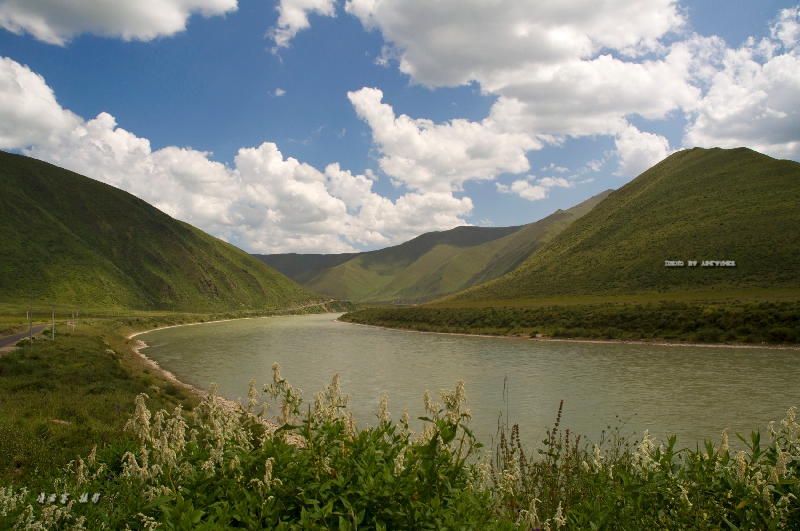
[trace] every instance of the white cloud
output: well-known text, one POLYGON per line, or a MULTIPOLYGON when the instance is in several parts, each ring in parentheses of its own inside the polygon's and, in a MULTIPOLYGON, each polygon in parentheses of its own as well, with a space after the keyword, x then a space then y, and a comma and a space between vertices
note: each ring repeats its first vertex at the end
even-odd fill
POLYGON ((462 84, 474 79, 484 84, 516 72, 528 65, 556 64, 576 58, 588 58, 605 48, 619 50, 630 56, 659 48, 658 39, 669 31, 680 27, 684 22, 673 0, 612 0, 604 2, 585 0, 566 0, 555 2, 544 0, 442 0, 435 2, 424 0, 347 0, 345 11, 358 17, 367 28, 377 27, 400 56, 400 68, 418 82, 434 86, 462 84))
POLYGON ((130 192, 169 214, 253 252, 345 252, 368 246, 397 244, 423 232, 448 229, 465 224, 463 217, 470 213, 473 205, 469 198, 456 198, 448 191, 419 191, 407 193, 393 202, 372 191, 374 174, 354 175, 335 163, 320 171, 291 157, 284 157, 275 144, 266 142, 259 146, 239 149, 232 168, 209 159, 210 153, 171 146, 153 152, 149 141, 117 126, 114 116, 103 112, 88 122, 61 108, 43 78, 10 59, 0 58, 0 147, 21 150, 27 155, 51 162, 130 192))
POLYGON ((84 0, 0 0, 0 26, 17 34, 28 33, 40 40, 52 44, 63 45, 76 35, 87 33, 124 39, 149 41, 158 37, 169 36, 184 30, 188 19, 195 12, 207 17, 223 14, 237 9, 237 0, 84 0))
POLYGON ((771 34, 773 38, 778 40, 788 49, 796 47, 800 41, 800 6, 784 9, 780 11, 777 19, 771 29, 771 34))
POLYGON ((674 0, 613 0, 605 3, 586 0, 498 0, 490 3, 482 0, 347 0, 346 11, 358 17, 367 28, 378 28, 390 46, 382 56, 397 60, 400 70, 410 75, 412 81, 433 87, 461 85, 476 80, 484 92, 500 96, 489 114, 498 131, 517 132, 558 144, 564 135, 579 136, 622 133, 627 124, 625 116, 636 113, 653 120, 695 100, 701 92, 689 82, 689 52, 681 47, 667 48, 658 41, 669 32, 680 30, 685 23, 674 0), (640 58, 643 53, 652 53, 645 61, 640 58))
MULTIPOLYGON (((772 26, 770 39, 749 43, 737 50, 728 49, 721 38, 687 34, 684 15, 676 0, 565 0, 557 2, 542 0, 346 0, 345 10, 360 19, 365 28, 380 30, 386 43, 380 58, 383 63, 395 62, 413 81, 430 87, 456 86, 476 81, 484 93, 499 96, 481 125, 490 125, 494 134, 520 134, 544 143, 561 145, 565 137, 615 136, 620 166, 617 173, 632 176, 670 151, 665 138, 631 128, 628 120, 634 114, 652 121, 673 118, 678 112, 688 113, 689 123, 683 144, 730 147, 745 145, 776 156, 800 158, 800 80, 800 6, 781 10, 772 26)), ((402 161, 405 152, 399 148, 388 157, 402 161)))
POLYGON ((549 190, 555 187, 571 188, 574 187, 574 183, 563 178, 555 177, 547 177, 536 180, 532 182, 533 176, 529 176, 527 179, 517 180, 513 182, 510 186, 496 183, 497 190, 501 193, 514 193, 527 200, 534 201, 548 198, 547 194, 549 190))
POLYGON ((629 125, 616 139, 617 155, 619 159, 619 166, 615 174, 627 177, 634 177, 648 169, 665 158, 671 153, 668 140, 662 136, 651 133, 639 131, 636 127, 629 125))
POLYGON ((27 66, 23 66, 8 58, 0 58, 0 131, 0 148, 7 149, 18 148, 37 143, 47 142, 50 137, 70 131, 81 122, 79 117, 64 109, 58 104, 51 88, 47 86, 43 78, 30 70, 27 66))
POLYGON ((311 26, 307 16, 312 13, 322 16, 335 16, 336 0, 281 0, 276 8, 279 12, 279 17, 275 26, 268 32, 268 36, 274 40, 275 46, 271 52, 276 53, 279 49, 288 47, 291 39, 300 31, 311 26))
POLYGON ((570 170, 568 168, 564 167, 557 166, 555 163, 552 163, 548 166, 543 167, 539 170, 542 171, 554 171, 558 173, 566 173, 570 170))
POLYGON ((800 8, 782 10, 771 34, 777 41, 767 39, 757 42, 751 40, 739 49, 728 49, 723 52, 719 69, 709 78, 709 89, 691 110, 690 119, 683 142, 685 146, 718 147, 728 148, 746 146, 775 157, 800 159, 800 56, 800 24, 800 8))
POLYGON ((276 88, 273 94, 275 95, 273 96, 279 97, 285 95, 286 91, 285 90, 280 88, 276 88))
POLYGON ((400 183, 413 190, 448 192, 461 189, 462 183, 468 180, 492 179, 502 172, 520 173, 529 169, 526 151, 541 148, 541 143, 525 134, 509 133, 498 130, 490 118, 479 123, 461 119, 439 124, 426 119, 413 119, 406 115, 396 116, 391 106, 382 102, 383 93, 375 88, 364 88, 347 94, 359 117, 371 126, 374 141, 383 156, 378 160, 382 170, 400 183))

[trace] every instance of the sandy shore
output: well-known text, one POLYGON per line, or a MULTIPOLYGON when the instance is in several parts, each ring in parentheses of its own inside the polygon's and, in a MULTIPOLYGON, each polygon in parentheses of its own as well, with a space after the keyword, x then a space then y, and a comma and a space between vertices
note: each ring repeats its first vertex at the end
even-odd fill
POLYGON ((800 345, 776 345, 760 343, 756 344, 722 343, 698 343, 674 342, 663 340, 656 340, 652 341, 644 340, 591 339, 571 338, 554 338, 540 337, 534 338, 522 336, 496 335, 422 331, 346 322, 335 319, 339 323, 393 331, 413 333, 485 338, 542 342, 555 342, 601 344, 647 345, 654 346, 685 347, 716 348, 751 349, 790 350, 800 350, 800 345))

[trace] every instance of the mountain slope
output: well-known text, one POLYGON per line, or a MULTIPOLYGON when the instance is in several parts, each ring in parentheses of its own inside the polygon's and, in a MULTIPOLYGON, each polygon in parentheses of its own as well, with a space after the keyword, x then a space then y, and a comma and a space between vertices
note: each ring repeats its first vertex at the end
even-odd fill
POLYGON ((312 276, 303 280, 303 285, 314 291, 335 297, 358 302, 378 300, 375 295, 381 293, 382 288, 392 281, 406 269, 439 245, 449 246, 460 249, 482 244, 500 238, 516 231, 519 227, 459 227, 446 231, 426 233, 402 244, 379 250, 362 253, 342 264, 321 270, 312 276))
POLYGON ((0 293, 4 301, 22 301, 33 289, 38 299, 56 303, 80 303, 100 306, 119 305, 142 308, 152 307, 255 309, 280 308, 307 303, 321 298, 239 249, 169 216, 129 193, 47 163, 18 155, 0 152, 0 293))
POLYGON ((425 302, 495 278, 511 270, 576 219, 590 210, 611 192, 606 191, 566 211, 559 211, 537 222, 523 226, 499 228, 471 227, 458 227, 449 231, 427 233, 401 245, 356 255, 268 255, 258 257, 312 290, 338 298, 361 302, 386 302, 401 304, 425 302))
POLYGON ((448 297, 443 301, 497 300, 670 292, 764 289, 797 289, 800 274, 800 163, 777 160, 745 148, 728 150, 696 148, 675 153, 615 192, 510 273, 495 280, 448 297), (699 267, 703 260, 733 260, 737 267, 699 267), (664 260, 698 260, 698 267, 665 267, 664 260))

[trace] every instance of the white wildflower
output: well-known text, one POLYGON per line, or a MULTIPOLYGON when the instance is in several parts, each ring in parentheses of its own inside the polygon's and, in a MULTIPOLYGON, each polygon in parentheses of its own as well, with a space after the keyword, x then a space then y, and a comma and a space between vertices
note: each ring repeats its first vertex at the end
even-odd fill
POLYGON ((148 517, 142 513, 138 513, 138 515, 142 521, 142 525, 144 530, 151 531, 158 529, 161 524, 157 522, 156 518, 148 517))
POLYGON ((149 442, 151 438, 150 429, 150 422, 151 414, 145 403, 145 398, 149 398, 148 394, 142 393, 135 398, 135 411, 133 416, 126 424, 124 430, 133 430, 142 443, 149 442))
POLYGON ((602 467, 602 461, 605 457, 601 455, 600 449, 598 445, 594 445, 593 452, 593 458, 592 463, 595 470, 600 470, 602 467))
POLYGON ((642 440, 638 446, 634 454, 634 464, 640 471, 645 470, 651 470, 654 466, 654 462, 651 454, 655 447, 654 439, 650 437, 649 430, 645 430, 643 436, 642 440))
POLYGON ((388 395, 383 395, 381 399, 378 411, 372 411, 376 415, 380 421, 380 425, 386 425, 389 421, 390 414, 388 411, 388 395))
POLYGON ((721 441, 718 449, 718 453, 722 456, 728 454, 730 449, 729 445, 728 434, 729 429, 725 428, 721 434, 721 441))
POLYGON ((394 472, 395 476, 399 475, 406 469, 404 464, 405 460, 405 455, 408 447, 403 447, 400 451, 396 457, 394 461, 394 472))
POLYGON ((739 481, 743 481, 747 474, 748 467, 746 459, 747 459, 747 454, 743 451, 739 451, 736 456, 737 476, 739 481))
POLYGON ((356 422, 354 417, 352 413, 348 412, 344 422, 345 424, 345 434, 348 439, 353 439, 356 435, 357 431, 356 430, 356 422))
POLYGON ((682 484, 678 484, 678 486, 681 491, 681 498, 687 505, 690 509, 693 505, 688 498, 688 491, 682 484))
POLYGON ((251 379, 249 383, 248 400, 248 404, 247 409, 250 413, 258 404, 257 398, 259 394, 256 388, 256 379, 251 379))
POLYGON ((553 522, 556 526, 556 529, 560 529, 561 527, 566 525, 566 519, 562 512, 561 502, 559 500, 559 503, 555 514, 553 518, 553 522))

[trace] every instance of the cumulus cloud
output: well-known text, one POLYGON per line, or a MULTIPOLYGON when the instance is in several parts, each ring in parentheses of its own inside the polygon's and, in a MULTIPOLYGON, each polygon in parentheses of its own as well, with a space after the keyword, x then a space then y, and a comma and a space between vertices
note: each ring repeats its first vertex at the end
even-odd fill
POLYGON ((27 66, 23 66, 8 58, 0 57, 0 124, 0 148, 11 149, 39 143, 47 142, 51 136, 66 133, 78 125, 81 121, 79 117, 64 109, 57 103, 54 93, 41 76, 31 71, 27 66))
POLYGON ((76 35, 87 33, 111 37, 119 37, 125 40, 139 40, 148 41, 158 37, 169 36, 184 30, 188 19, 195 12, 207 17, 223 14, 237 9, 237 0, 154 0, 142 1, 108 0, 0 0, 0 26, 17 34, 28 33, 37 39, 49 43, 63 46, 76 35))
POLYGON ((271 52, 276 53, 279 49, 288 47, 292 38, 300 31, 311 26, 307 15, 313 13, 322 16, 335 16, 336 0, 281 0, 276 8, 279 12, 279 17, 275 26, 269 30, 268 36, 274 40, 275 46, 271 52))
POLYGON ((463 217, 471 212, 473 206, 470 198, 456 198, 448 191, 412 191, 393 201, 372 191, 374 174, 355 175, 333 163, 322 171, 282 154, 276 145, 268 142, 239 150, 232 168, 209 159, 211 153, 172 146, 153 151, 149 141, 118 126, 113 116, 105 112, 87 121, 61 108, 42 77, 10 59, 2 58, 0 62, 0 148, 20 149, 27 155, 51 162, 130 192, 174 217, 188 222, 253 252, 344 252, 370 246, 397 244, 426 231, 443 230, 465 224, 463 217))
POLYGON ((512 193, 530 201, 534 201, 544 199, 548 197, 547 192, 554 187, 572 188, 576 184, 566 179, 558 177, 547 177, 536 180, 534 176, 529 176, 528 178, 514 181, 510 186, 496 183, 497 190, 501 193, 512 193))
POLYGON ((447 192, 460 189, 464 181, 471 180, 491 179, 503 172, 520 173, 529 170, 529 163, 526 157, 526 151, 542 148, 540 142, 526 134, 504 132, 497 129, 491 118, 478 123, 460 119, 438 124, 426 119, 414 119, 406 115, 396 116, 391 106, 382 102, 383 93, 377 88, 363 88, 347 94, 357 113, 371 128, 374 141, 382 155, 379 161, 381 169, 397 181, 414 190, 447 192))
POLYGON ((659 37, 685 24, 673 0, 613 0, 605 2, 570 0, 555 2, 544 0, 499 0, 492 2, 476 0, 348 0, 345 7, 346 11, 359 18, 366 27, 379 29, 398 55, 400 69, 418 82, 434 86, 453 86, 476 80, 484 84, 505 84, 502 78, 511 77, 527 66, 557 64, 578 58, 589 58, 604 49, 619 50, 631 57, 660 48, 659 37))
POLYGON ((500 0, 493 2, 478 0, 445 0, 437 2, 422 0, 348 0, 345 10, 359 18, 366 27, 380 29, 389 46, 383 55, 388 59, 396 58, 400 70, 410 75, 412 81, 434 87, 460 85, 476 80, 484 92, 500 95, 489 115, 499 130, 518 132, 556 143, 565 135, 578 136, 621 133, 627 126, 625 116, 635 114, 654 119, 697 99, 701 92, 689 82, 688 51, 680 47, 665 47, 659 40, 668 33, 680 30, 685 22, 673 0, 614 0, 610 2, 525 0, 500 0))
POLYGON ((683 142, 685 146, 718 147, 727 148, 745 146, 776 157, 800 159, 800 60, 800 8, 783 9, 772 29, 772 39, 764 39, 758 42, 751 39, 738 49, 727 49, 721 52, 720 66, 709 78, 709 88, 690 113, 690 120, 683 142))
POLYGON ((662 160, 671 153, 668 140, 662 136, 641 131, 630 124, 616 139, 616 153, 619 159, 619 166, 615 174, 626 177, 635 177, 662 160))
POLYGON ((285 95, 286 91, 285 90, 280 88, 276 88, 273 94, 274 96, 279 97, 285 95))
MULTIPOLYGON (((730 147, 745 145, 776 156, 800 157, 798 46, 800 39, 800 6, 781 10, 771 27, 770 38, 730 50, 719 37, 703 37, 687 33, 685 17, 676 0, 612 0, 607 2, 527 0, 438 0, 346 0, 345 11, 358 18, 367 29, 380 31, 386 43, 381 58, 382 64, 393 62, 416 83, 432 87, 456 86, 476 81, 484 93, 498 96, 485 121, 495 134, 520 134, 544 143, 560 145, 566 137, 608 135, 616 138, 619 175, 632 176, 670 152, 665 138, 630 127, 629 117, 636 115, 656 121, 686 113, 688 124, 683 144, 730 147)), ((402 160, 400 149, 388 158, 402 160)))

